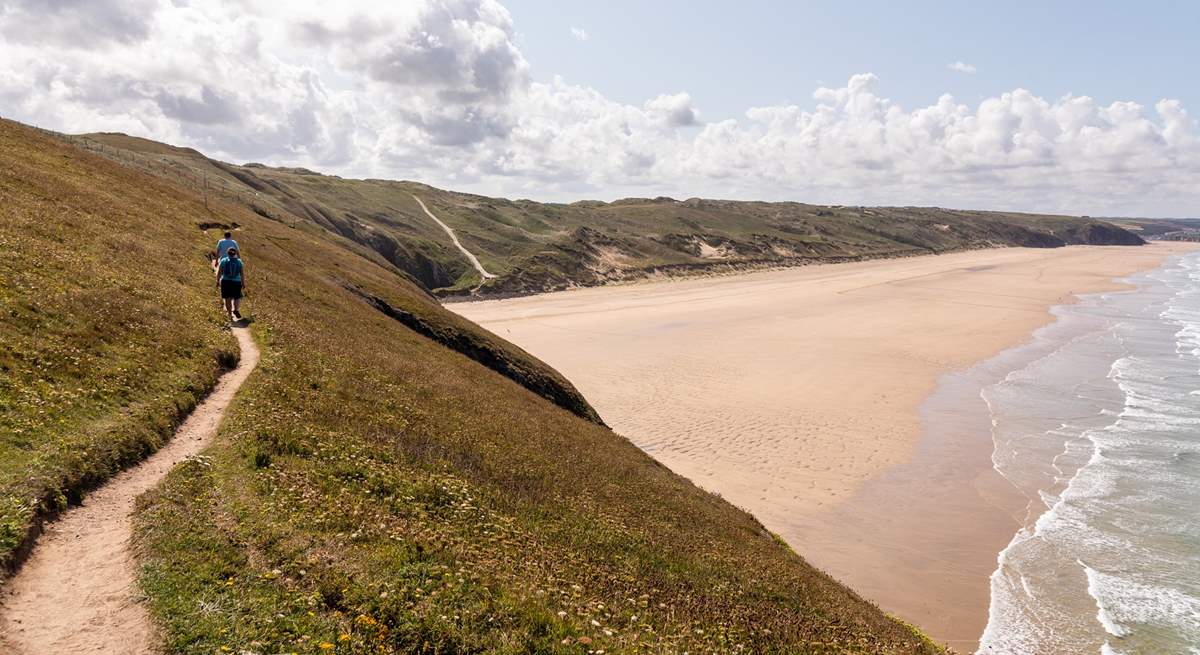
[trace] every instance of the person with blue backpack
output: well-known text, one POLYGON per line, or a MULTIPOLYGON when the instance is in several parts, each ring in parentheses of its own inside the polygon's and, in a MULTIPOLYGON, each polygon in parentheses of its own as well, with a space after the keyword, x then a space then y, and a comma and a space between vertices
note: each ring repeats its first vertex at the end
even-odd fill
POLYGON ((237 247, 231 247, 226 250, 225 255, 218 262, 216 268, 217 283, 220 289, 224 309, 229 315, 231 322, 241 321, 240 304, 245 288, 245 279, 244 262, 240 259, 237 247))

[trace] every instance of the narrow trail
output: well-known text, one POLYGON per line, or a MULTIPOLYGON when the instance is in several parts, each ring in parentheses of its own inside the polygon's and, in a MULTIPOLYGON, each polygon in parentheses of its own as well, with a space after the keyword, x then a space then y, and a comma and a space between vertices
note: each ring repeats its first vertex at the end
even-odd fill
POLYGON ((239 342, 241 357, 237 367, 223 375, 210 395, 197 406, 164 447, 137 466, 127 469, 85 497, 83 504, 66 512, 60 519, 48 525, 30 557, 0 596, 0 651, 17 655, 54 655, 108 653, 136 655, 160 652, 157 636, 136 584, 136 567, 130 552, 131 518, 136 498, 159 483, 177 463, 200 452, 210 443, 232 398, 259 362, 259 351, 246 327, 234 327, 233 332, 239 342))
POLYGON ((497 276, 489 272, 484 268, 475 255, 466 249, 459 241, 453 229, 435 216, 427 207, 420 198, 413 194, 413 197, 418 203, 426 214, 442 228, 450 237, 455 246, 461 251, 472 264, 476 270, 480 273, 484 280, 497 278, 497 276))

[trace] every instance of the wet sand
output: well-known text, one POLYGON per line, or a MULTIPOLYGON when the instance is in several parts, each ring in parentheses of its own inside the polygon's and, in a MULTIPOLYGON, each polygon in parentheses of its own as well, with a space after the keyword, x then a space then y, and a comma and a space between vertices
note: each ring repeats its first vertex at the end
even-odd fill
POLYGON ((532 352, 572 380, 613 428, 676 471, 755 514, 811 561, 894 613, 922 626, 936 638, 969 653, 986 622, 989 576, 997 553, 1011 539, 1024 504, 991 469, 989 424, 968 389, 941 389, 934 404, 925 403, 943 374, 965 368, 1027 339, 1033 330, 1051 320, 1048 307, 1070 301, 1073 295, 1119 288, 1114 278, 1154 267, 1189 244, 1156 244, 1139 248, 1089 247, 990 250, 939 256, 809 267, 725 277, 585 289, 517 299, 456 304, 448 307, 532 352))

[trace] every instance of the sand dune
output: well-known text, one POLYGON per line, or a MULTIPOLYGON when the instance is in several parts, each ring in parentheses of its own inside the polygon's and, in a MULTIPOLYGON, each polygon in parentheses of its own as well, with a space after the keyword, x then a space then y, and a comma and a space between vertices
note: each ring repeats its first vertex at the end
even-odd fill
MULTIPOLYGON (((750 511, 790 541, 807 558, 855 586, 855 562, 806 548, 837 549, 838 544, 798 529, 853 495, 866 481, 911 457, 921 432, 917 409, 943 372, 962 368, 1026 339, 1033 330, 1051 319, 1047 308, 1070 300, 1073 294, 1119 288, 1114 278, 1152 267, 1185 245, 1156 244, 1143 247, 1083 247, 991 250, 930 257, 809 267, 728 277, 586 289, 524 298, 455 304, 449 307, 521 346, 560 370, 578 386, 609 424, 671 468, 750 511)), ((952 618, 926 603, 920 612, 887 598, 880 599, 885 608, 946 619, 932 629, 946 634, 952 620, 956 639, 983 627, 987 601, 986 570, 969 599, 959 590, 938 596, 939 602, 955 606, 952 618), (978 616, 977 625, 964 625, 964 616, 978 616)), ((992 516, 973 553, 945 555, 947 567, 958 556, 994 563, 995 554, 1012 533, 992 516)), ((966 566, 971 581, 977 567, 966 566)))

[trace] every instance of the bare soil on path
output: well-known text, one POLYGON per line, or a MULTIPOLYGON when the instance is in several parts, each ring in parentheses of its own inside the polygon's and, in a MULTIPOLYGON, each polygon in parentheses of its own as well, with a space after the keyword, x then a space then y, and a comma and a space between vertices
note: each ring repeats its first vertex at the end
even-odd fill
POLYGON ((414 194, 412 197, 419 204, 426 215, 440 226, 449 236, 456 247, 469 261, 481 276, 484 280, 496 278, 497 276, 487 271, 475 255, 465 248, 458 239, 454 230, 432 213, 421 199, 414 194))
POLYGON ((66 512, 59 520, 49 525, 35 546, 34 552, 0 596, 0 648, 6 653, 21 655, 64 655, 82 653, 136 654, 160 652, 158 637, 136 585, 136 567, 130 552, 131 518, 136 498, 159 483, 176 464, 201 452, 210 443, 231 400, 258 363, 259 351, 246 327, 234 327, 242 355, 236 368, 222 376, 211 394, 191 413, 166 445, 142 463, 115 476, 111 481, 86 496, 83 504, 66 512))

